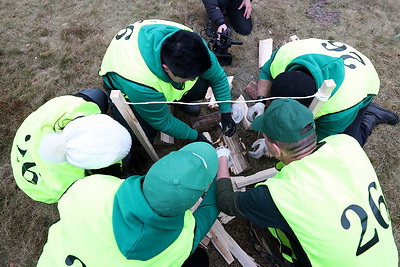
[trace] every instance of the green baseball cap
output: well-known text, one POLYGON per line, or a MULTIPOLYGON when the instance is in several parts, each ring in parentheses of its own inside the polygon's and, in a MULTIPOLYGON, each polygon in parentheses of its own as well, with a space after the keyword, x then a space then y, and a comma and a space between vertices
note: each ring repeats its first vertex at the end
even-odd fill
POLYGON ((290 98, 284 98, 272 101, 270 105, 263 114, 255 118, 252 124, 252 129, 256 131, 262 132, 272 139, 283 142, 296 142, 312 134, 315 130, 313 126, 308 132, 302 133, 304 127, 310 124, 314 124, 314 119, 311 111, 297 101, 290 98))
POLYGON ((210 144, 203 142, 195 142, 185 146, 179 150, 170 153, 159 160, 152 166, 146 175, 143 184, 143 193, 150 207, 158 214, 164 216, 176 216, 183 213, 192 207, 208 188, 211 182, 216 176, 218 168, 218 158, 215 150, 210 144))

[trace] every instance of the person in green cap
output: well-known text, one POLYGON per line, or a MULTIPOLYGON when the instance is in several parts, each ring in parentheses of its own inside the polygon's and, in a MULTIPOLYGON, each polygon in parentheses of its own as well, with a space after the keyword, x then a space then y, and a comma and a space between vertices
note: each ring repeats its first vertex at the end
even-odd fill
MULTIPOLYGON (((345 133, 353 137, 363 146, 376 125, 384 123, 394 125, 400 122, 397 114, 380 106, 372 101, 379 91, 380 87, 379 76, 370 60, 362 53, 349 45, 336 41, 313 38, 309 38, 288 43, 280 47, 272 53, 271 58, 262 66, 258 82, 258 99, 263 99, 267 97, 300 97, 298 101, 308 107, 313 99, 305 97, 314 95, 325 80, 333 79, 336 85, 330 97, 323 105, 315 117, 316 133, 319 141, 332 134, 345 133)), ((251 122, 254 117, 261 115, 265 109, 267 101, 261 101, 250 107, 248 111, 247 117, 251 122)), ((259 157, 264 153, 250 153, 251 156, 259 157)), ((258 147, 261 151, 266 149, 258 147)), ((258 145, 254 144, 254 148, 258 145)))
MULTIPOLYGON (((264 135, 266 145, 274 157, 283 162, 283 166, 278 171, 276 175, 258 184, 252 189, 245 192, 233 192, 226 157, 219 157, 220 169, 217 176, 217 199, 219 208, 226 214, 248 219, 257 229, 258 236, 270 233, 277 245, 278 252, 273 259, 284 264, 293 264, 297 266, 398 266, 398 253, 394 240, 390 218, 380 184, 373 167, 367 156, 357 141, 351 136, 344 134, 331 135, 317 143, 313 114, 305 106, 292 99, 280 99, 272 102, 263 114, 254 119, 252 127, 264 135)), ((273 251, 274 246, 269 247, 273 251)))
POLYGON ((105 175, 93 175, 75 182, 61 198, 57 204, 61 219, 50 227, 48 239, 38 262, 38 266, 71 266, 75 263, 84 266, 183 266, 197 266, 191 264, 201 262, 200 266, 208 266, 207 253, 197 246, 217 219, 219 212, 216 202, 215 182, 218 166, 217 153, 212 146, 204 142, 194 142, 166 155, 154 164, 144 176, 132 176, 124 180, 105 175), (206 191, 205 197, 193 213, 190 209, 206 191))
MULTIPOLYGON (((163 132, 175 138, 208 142, 203 135, 170 113, 167 102, 179 101, 188 103, 204 99, 208 87, 212 88, 216 100, 225 102, 218 104, 220 109, 222 130, 225 135, 232 136, 236 130, 236 125, 231 116, 231 93, 226 74, 215 56, 201 36, 182 24, 169 21, 152 19, 139 21, 132 24, 123 29, 114 36, 103 58, 99 74, 102 78, 104 87, 109 94, 111 90, 120 90, 131 103, 150 102, 146 104, 132 104, 131 107, 148 138, 152 141, 158 131, 163 132)), ((184 112, 193 115, 200 115, 200 105, 196 105, 180 105, 184 112)), ((110 106, 113 117, 130 129, 115 107, 111 102, 110 106)), ((131 130, 133 146, 140 146, 139 141, 131 130)))
POLYGON ((85 89, 74 95, 67 95, 56 97, 48 101, 27 117, 16 132, 12 146, 10 159, 14 177, 19 188, 31 198, 36 201, 51 203, 57 202, 61 196, 73 182, 84 177, 89 173, 95 172, 105 174, 112 172, 115 176, 122 173, 121 161, 129 152, 131 145, 131 138, 128 131, 116 121, 106 114, 108 107, 107 96, 101 89, 85 89))

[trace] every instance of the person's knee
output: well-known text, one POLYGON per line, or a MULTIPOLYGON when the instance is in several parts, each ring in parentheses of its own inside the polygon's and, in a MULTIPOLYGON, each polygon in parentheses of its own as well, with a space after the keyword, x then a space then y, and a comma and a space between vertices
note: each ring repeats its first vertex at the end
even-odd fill
POLYGON ((251 33, 252 29, 252 25, 251 24, 249 25, 242 25, 239 27, 234 28, 234 30, 238 33, 242 35, 249 35, 251 33))

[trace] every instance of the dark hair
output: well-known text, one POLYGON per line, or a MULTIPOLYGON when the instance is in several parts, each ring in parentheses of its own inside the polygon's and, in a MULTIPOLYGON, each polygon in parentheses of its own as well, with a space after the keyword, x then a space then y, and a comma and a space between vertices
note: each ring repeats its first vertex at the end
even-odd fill
POLYGON ((184 30, 179 30, 165 40, 161 49, 161 59, 164 65, 165 63, 176 77, 194 79, 211 67, 211 61, 208 49, 200 36, 196 33, 184 30))
MULTIPOLYGON (((309 96, 315 94, 317 90, 315 82, 308 70, 302 69, 298 69, 295 71, 288 71, 278 74, 272 82, 270 94, 270 97, 302 97, 309 96)), ((309 107, 313 99, 313 97, 309 98, 301 99, 294 99, 302 104, 307 107, 309 107)))

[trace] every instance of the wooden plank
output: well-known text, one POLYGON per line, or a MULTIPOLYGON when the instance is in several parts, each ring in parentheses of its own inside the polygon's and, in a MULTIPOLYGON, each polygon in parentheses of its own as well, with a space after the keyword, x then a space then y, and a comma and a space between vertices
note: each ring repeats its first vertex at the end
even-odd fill
POLYGON ((232 184, 233 183, 237 185, 235 186, 239 189, 244 187, 248 185, 250 185, 267 180, 269 178, 274 176, 277 172, 278 171, 274 168, 268 168, 270 169, 263 170, 249 176, 245 176, 231 177, 232 184))
POLYGON ((259 43, 259 68, 261 68, 270 58, 273 51, 273 39, 269 38, 269 39, 260 40, 259 43))
POLYGON ((245 155, 246 155, 246 151, 243 144, 237 134, 235 134, 231 137, 228 137, 224 135, 223 136, 223 141, 226 146, 230 150, 233 163, 231 170, 235 175, 239 174, 244 171, 249 169, 251 167, 245 155))
POLYGON ((258 94, 258 84, 256 82, 252 81, 247 85, 246 86, 244 90, 250 98, 251 99, 255 100, 257 98, 258 94))
POLYGON ((301 40, 295 35, 293 35, 289 37, 289 41, 292 42, 292 41, 296 41, 301 40))
POLYGON ((132 130, 150 157, 154 162, 160 159, 148 138, 147 137, 138 121, 129 105, 125 104, 126 100, 122 95, 121 91, 117 90, 111 90, 110 98, 117 108, 132 130))
MULTIPOLYGON (((254 259, 247 254, 236 242, 226 231, 223 227, 221 223, 217 220, 214 224, 210 230, 210 232, 213 237, 211 240, 214 244, 215 241, 219 241, 220 243, 224 244, 224 249, 227 248, 229 253, 229 254, 226 255, 232 254, 236 257, 241 264, 242 266, 251 267, 255 267, 259 265, 254 261, 254 259)), ((226 259, 229 265, 231 263, 226 259)), ((231 260, 230 257, 229 260, 231 260)))
POLYGON ((318 113, 322 106, 329 98, 336 85, 333 79, 328 79, 330 80, 325 80, 322 84, 309 107, 309 108, 312 112, 314 116, 315 117, 317 113, 318 113))
POLYGON ((222 212, 220 212, 220 215, 219 213, 218 218, 222 224, 226 224, 227 223, 235 218, 235 216, 230 216, 222 212))

